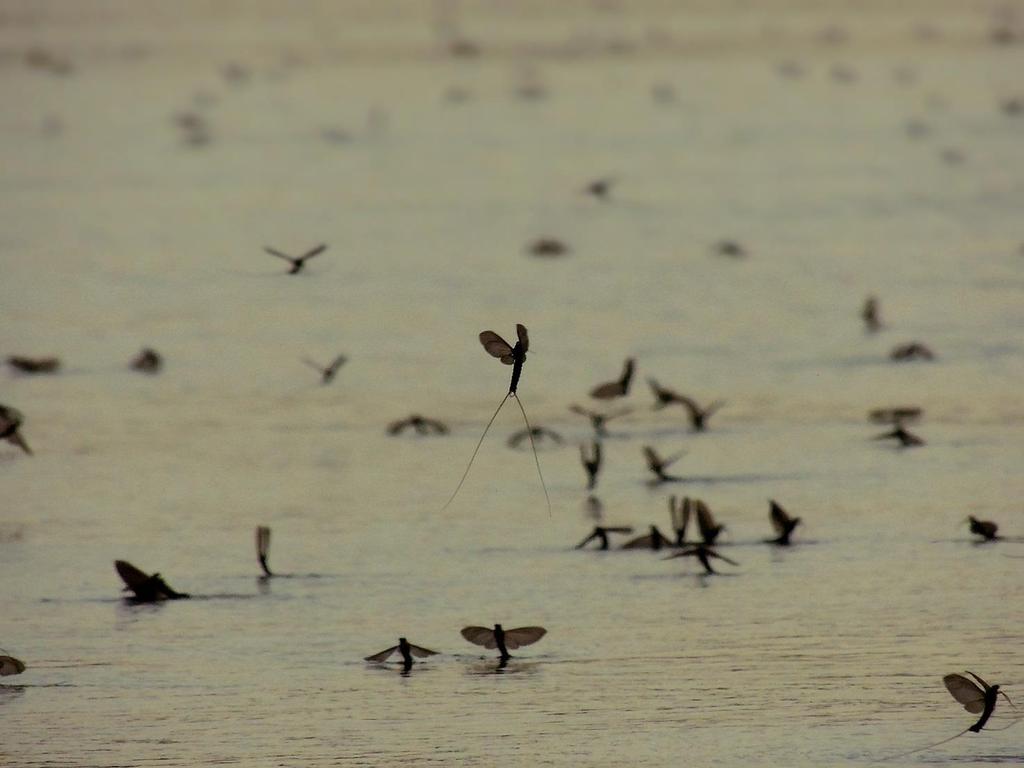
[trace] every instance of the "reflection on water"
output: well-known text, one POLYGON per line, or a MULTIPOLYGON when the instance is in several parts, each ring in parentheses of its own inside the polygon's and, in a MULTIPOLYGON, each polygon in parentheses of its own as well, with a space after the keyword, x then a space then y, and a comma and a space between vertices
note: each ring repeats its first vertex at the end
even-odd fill
MULTIPOLYGON (((648 2, 493 5, 468 3, 301 4, 299 11, 262 1, 226 12, 188 1, 168 12, 127 2, 8 6, 0 23, 0 72, 12 109, 0 119, 5 221, 0 240, 1 355, 59 356, 60 370, 42 377, 0 370, 0 401, 25 416, 20 429, 35 455, 0 440, 2 645, 29 665, 16 684, 0 684, 5 730, 0 756, 12 765, 665 765, 682 754, 692 764, 812 766, 867 763, 933 742, 968 725, 941 676, 969 668, 1021 698, 1024 669, 1014 652, 1019 616, 1024 374, 1019 171, 1024 149, 1012 110, 1024 61, 1014 9, 995 4, 696 6, 648 2), (729 527, 716 546, 742 565, 719 576, 651 552, 580 553, 571 549, 598 519, 642 532, 665 524, 670 494, 699 493, 729 527), (552 500, 550 517, 516 409, 500 412, 457 499, 441 513, 511 372, 485 357, 476 334, 521 322, 530 329, 529 371, 518 388, 531 419, 564 439, 537 453, 552 500), (469 653, 460 626, 494 620, 551 629, 540 654, 526 648, 506 662, 469 653), (110 563, 126 554, 168 576, 190 601, 128 605, 110 563), (924 409, 913 430, 928 443, 910 452, 877 442, 867 413, 899 403, 924 409), (365 653, 404 633, 445 654, 411 666, 366 664, 365 653), (659 409, 646 379, 703 404, 726 400, 700 432, 684 408, 659 409), (676 482, 649 485, 642 445, 685 451, 676 482), (786 551, 765 544, 769 498, 804 520, 786 551), (278 576, 261 579, 251 532, 271 525, 278 576), (601 472, 591 498, 578 446, 601 438, 601 472), (965 528, 967 515, 997 522, 1004 541, 978 543, 965 528), (890 351, 914 339, 936 352, 935 360, 893 363, 890 351), (300 255, 319 242, 328 246, 294 275, 265 246, 300 255), (160 349, 160 372, 142 377, 127 366, 143 348, 160 349), (347 358, 327 387, 302 360, 329 362, 336 349, 347 358), (444 433, 395 440, 385 430, 420 412, 431 415, 404 428, 444 433), (865 332, 864 304, 876 296, 881 328, 865 332), (612 378, 632 358, 632 387, 612 378), (615 404, 587 397, 601 381, 615 404), (544 239, 548 257, 538 258, 523 249, 544 239)), ((889 764, 1020 762, 1013 710, 998 707, 989 729, 889 764)))

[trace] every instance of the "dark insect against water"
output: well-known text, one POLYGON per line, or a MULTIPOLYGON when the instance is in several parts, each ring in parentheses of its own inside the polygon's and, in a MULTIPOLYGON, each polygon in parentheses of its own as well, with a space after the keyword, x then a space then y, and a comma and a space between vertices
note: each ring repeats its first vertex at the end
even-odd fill
POLYGON ((693 399, 667 388, 661 387, 655 379, 649 377, 648 382, 656 398, 654 409, 658 410, 674 403, 682 405, 687 411, 693 431, 700 432, 705 431, 707 426, 707 419, 725 404, 725 401, 715 401, 703 408, 693 399))
POLYGON ((660 532, 656 525, 649 526, 649 533, 633 539, 625 543, 621 548, 622 550, 647 549, 657 551, 671 546, 672 542, 660 532))
POLYGON ((521 627, 505 631, 500 624, 496 624, 493 629, 477 626, 469 626, 462 629, 461 634, 469 642, 490 649, 499 649, 501 661, 507 661, 511 656, 507 650, 514 650, 534 643, 541 639, 546 633, 547 629, 537 626, 521 627))
POLYGON ((138 355, 131 361, 130 365, 131 369, 144 373, 151 374, 159 373, 163 363, 161 355, 153 349, 147 347, 140 351, 138 355))
POLYGON ((895 427, 890 431, 876 436, 872 439, 879 440, 893 439, 898 441, 900 448, 918 447, 925 445, 925 440, 907 430, 901 423, 897 423, 895 427))
POLYGON ((582 464, 588 478, 587 485, 587 490, 593 490, 597 483, 597 479, 602 463, 602 452, 601 443, 597 441, 593 441, 590 446, 589 454, 585 445, 580 445, 580 455, 582 464))
POLYGON ((409 671, 414 663, 413 657, 424 658, 438 654, 438 652, 409 643, 405 637, 400 637, 398 645, 391 647, 379 652, 366 657, 365 660, 369 662, 382 663, 397 651, 402 657, 404 671, 409 671))
POLYGON ((61 362, 59 358, 53 357, 34 358, 23 356, 11 356, 7 358, 7 363, 18 371, 29 374, 39 374, 54 373, 60 368, 61 362))
POLYGON ((269 566, 268 561, 271 533, 270 527, 265 526, 257 526, 255 534, 255 538, 258 561, 264 574, 264 578, 270 578, 274 575, 269 566))
MULTIPOLYGON (((998 695, 1002 695, 1012 707, 1016 708, 1006 694, 1000 690, 1000 685, 990 685, 974 673, 966 671, 975 681, 956 673, 948 674, 943 677, 943 682, 950 694, 971 714, 980 714, 979 719, 972 725, 960 732, 939 742, 888 757, 886 760, 892 760, 943 745, 969 732, 979 733, 984 728, 994 711, 998 695)), ((1009 725, 997 730, 1003 730, 1019 721, 1019 718, 1009 725)))
POLYGON ((667 474, 665 469, 684 455, 686 451, 681 451, 671 456, 662 459, 651 446, 644 446, 642 450, 649 470, 656 476, 657 482, 668 482, 677 481, 682 479, 676 476, 667 474))
POLYGON ((161 600, 180 599, 188 599, 190 595, 176 591, 168 585, 158 573, 149 575, 126 561, 119 560, 115 562, 115 568, 125 584, 125 591, 132 591, 134 602, 156 602, 161 600))
POLYGON ((866 332, 875 333, 882 329, 883 325, 880 318, 879 311, 879 304, 877 298, 873 296, 868 296, 862 306, 861 317, 865 325, 866 332))
POLYGON ((672 526, 676 534, 675 546, 682 547, 686 544, 686 534, 691 515, 692 503, 690 497, 685 497, 677 504, 677 497, 673 494, 669 499, 669 509, 672 526))
POLYGON ((418 414, 411 414, 409 417, 391 422, 386 429, 389 435, 398 435, 408 428, 413 428, 418 435, 428 435, 432 434, 439 435, 448 433, 449 429, 445 424, 437 420, 425 417, 418 414))
POLYGON ((264 251, 270 255, 286 260, 292 265, 287 274, 296 274, 302 270, 306 261, 324 252, 329 247, 325 244, 320 244, 302 255, 297 257, 290 256, 270 247, 264 247, 264 251))
POLYGON ((577 404, 570 405, 571 411, 580 415, 587 417, 590 421, 595 433, 599 437, 603 437, 607 436, 606 423, 610 420, 631 413, 632 409, 626 408, 611 412, 604 413, 585 408, 577 404))
POLYGON ((670 559, 682 557, 696 557, 704 568, 707 575, 714 575, 718 573, 711 565, 710 558, 720 559, 732 565, 738 566, 739 563, 717 553, 709 546, 702 544, 698 544, 681 552, 670 555, 664 559, 670 559))
POLYGON ((965 521, 969 523, 971 533, 981 536, 984 541, 991 541, 999 539, 998 532, 998 526, 995 522, 977 519, 973 516, 968 516, 965 521))
POLYGON ((450 498, 442 508, 442 512, 450 505, 463 485, 486 435, 505 403, 511 398, 515 400, 522 414, 526 426, 538 473, 547 504, 549 515, 551 514, 551 503, 541 469, 534 439, 533 430, 521 401, 517 394, 517 389, 529 346, 528 330, 521 324, 516 324, 517 341, 514 347, 493 331, 487 330, 481 332, 478 338, 485 351, 492 356, 500 359, 502 363, 513 367, 508 393, 503 397, 486 426, 473 452, 465 470, 450 498))
POLYGON ((627 395, 635 370, 635 360, 629 357, 624 363, 623 370, 620 376, 617 380, 601 384, 593 388, 590 392, 590 396, 596 399, 612 399, 627 395))
POLYGON ((936 355, 928 346, 920 342, 910 342, 893 348, 890 353, 890 359, 896 361, 903 361, 924 360, 929 361, 935 359, 936 355))
POLYGON ((0 655, 0 676, 7 676, 21 674, 26 669, 26 665, 21 660, 9 655, 0 655))
POLYGON ((304 363, 318 371, 321 375, 321 383, 325 385, 330 383, 334 378, 341 366, 347 361, 347 357, 343 355, 338 355, 329 365, 325 367, 307 358, 303 358, 304 363))
POLYGON ((580 550, 593 540, 597 540, 599 543, 598 549, 604 551, 610 549, 608 535, 610 533, 620 533, 625 534, 632 533, 633 528, 629 526, 595 526, 591 533, 574 548, 580 550))
POLYGON ((518 448, 522 442, 529 437, 535 445, 538 441, 549 440, 558 445, 562 445, 564 441, 560 434, 548 428, 541 426, 518 431, 512 434, 507 441, 507 445, 512 448, 518 448))
POLYGON ((769 543, 785 546, 791 545, 791 536, 794 530, 801 521, 800 517, 791 517, 775 500, 770 500, 770 521, 776 533, 776 538, 769 540, 769 543))
POLYGON ((0 439, 3 439, 20 448, 27 454, 32 455, 32 452, 27 443, 21 435, 19 430, 24 420, 21 412, 14 408, 8 406, 0 405, 0 439))
POLYGON ((709 545, 713 545, 726 526, 716 522, 708 506, 702 500, 696 499, 694 503, 699 531, 704 544, 709 545))

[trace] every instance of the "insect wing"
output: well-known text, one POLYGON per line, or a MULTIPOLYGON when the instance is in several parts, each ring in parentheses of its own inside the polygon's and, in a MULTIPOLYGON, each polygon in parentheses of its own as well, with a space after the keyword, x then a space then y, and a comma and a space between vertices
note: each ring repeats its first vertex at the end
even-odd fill
POLYGON ((439 652, 431 650, 411 644, 409 644, 410 653, 414 656, 420 658, 425 658, 432 655, 437 655, 439 652))
POLYGON ((513 363, 513 348, 501 337, 493 331, 484 331, 479 334, 479 339, 485 350, 489 354, 494 357, 500 358, 502 363, 510 365, 513 363))
POLYGON ((943 679, 946 688, 955 699, 964 706, 965 710, 973 714, 979 714, 985 709, 984 692, 973 682, 960 674, 947 674, 943 679))
POLYGON ((780 535, 784 534, 787 526, 790 522, 790 518, 782 508, 774 501, 770 501, 771 508, 770 513, 770 520, 776 532, 780 535))
POLYGON ((396 645, 375 654, 365 657, 365 660, 371 662, 383 662, 400 648, 396 645))
POLYGON ((526 327, 521 324, 517 324, 516 329, 519 342, 521 344, 523 352, 527 352, 529 348, 529 342, 528 333, 526 327))
POLYGON ((497 647, 494 631, 486 627, 474 626, 462 628, 461 633, 466 640, 474 644, 483 646, 488 649, 493 649, 497 647))
POLYGON ((661 465, 661 461, 654 449, 649 446, 643 446, 643 452, 649 469, 656 472, 661 465))
POLYGON ((626 394, 622 382, 616 381, 599 385, 591 390, 590 397, 597 399, 611 399, 626 394))
POLYGON ((716 526, 711 512, 703 501, 697 500, 695 502, 698 526, 702 537, 705 541, 714 534, 716 526))
POLYGON ((25 670, 26 666, 22 661, 11 656, 4 655, 0 655, 0 676, 6 676, 20 674, 25 670))
POLYGON ((312 258, 324 252, 328 248, 327 244, 321 244, 299 257, 303 260, 307 259, 312 258))
POLYGON ((258 557, 262 559, 268 555, 269 551, 271 530, 266 526, 258 526, 256 530, 256 542, 258 557))
POLYGON ((136 590, 142 588, 146 588, 151 577, 126 561, 118 560, 115 563, 115 567, 119 575, 129 589, 136 590))
POLYGON ((508 649, 514 649, 535 643, 545 635, 547 630, 543 627, 531 626, 517 628, 505 631, 505 644, 508 649))

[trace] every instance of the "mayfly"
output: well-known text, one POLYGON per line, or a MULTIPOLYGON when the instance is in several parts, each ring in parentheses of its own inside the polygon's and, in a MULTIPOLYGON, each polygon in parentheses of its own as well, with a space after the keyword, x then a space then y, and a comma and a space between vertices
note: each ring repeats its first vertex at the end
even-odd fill
POLYGON ((18 447, 28 455, 32 455, 32 452, 27 443, 19 431, 24 419, 20 411, 12 407, 0 405, 0 439, 5 440, 18 447))
POLYGON ((493 331, 486 330, 479 333, 479 341, 487 353, 500 359, 503 364, 513 366, 512 375, 508 393, 502 399, 486 426, 476 446, 464 472, 452 495, 442 508, 442 512, 451 504, 461 488, 486 435, 501 409, 509 398, 514 398, 524 418, 538 473, 547 503, 549 515, 551 514, 551 504, 537 454, 533 431, 524 408, 517 394, 517 388, 529 346, 528 332, 525 326, 517 323, 516 328, 518 340, 514 347, 493 331))
POLYGON ((7 676, 21 674, 26 669, 26 665, 21 660, 9 655, 0 655, 0 676, 7 676))
POLYGON ((256 528, 255 537, 258 561, 264 574, 263 578, 269 578, 275 575, 270 569, 268 561, 271 533, 271 529, 267 526, 260 526, 256 528))
POLYGON ((303 358, 302 362, 319 372, 321 375, 321 383, 325 385, 331 383, 341 366, 347 361, 347 357, 343 355, 337 355, 329 365, 325 367, 314 361, 307 358, 303 358))
POLYGON ((998 696, 1002 695, 1013 708, 1013 703, 1005 693, 1001 691, 998 684, 991 686, 973 672, 967 671, 981 687, 965 676, 954 673, 943 676, 943 682, 951 695, 971 714, 980 714, 979 719, 972 725, 957 734, 939 742, 886 758, 891 760, 911 754, 940 746, 969 732, 979 733, 985 726, 993 713, 998 696))
POLYGON ((402 657, 404 671, 408 672, 414 663, 413 656, 420 658, 424 658, 438 654, 438 652, 409 643, 405 637, 400 637, 398 645, 391 647, 372 655, 365 657, 365 661, 377 663, 383 663, 393 654, 397 651, 402 657))
POLYGON ((505 631, 500 624, 496 624, 493 630, 485 627, 475 626, 469 626, 462 629, 461 634, 469 642, 490 649, 499 649, 500 659, 504 662, 511 658, 508 649, 514 649, 535 643, 545 635, 547 630, 543 627, 535 626, 521 627, 505 631))
POLYGON ((285 260, 291 263, 291 267, 287 274, 296 274, 302 270, 306 260, 310 259, 324 252, 329 247, 325 244, 320 244, 302 255, 297 257, 290 256, 270 247, 264 247, 264 251, 268 254, 285 260))
POLYGON ((179 593, 169 586, 158 573, 149 575, 126 561, 118 560, 115 563, 115 568, 125 584, 124 591, 131 591, 134 595, 131 600, 139 603, 175 599, 187 599, 191 595, 184 593, 179 593))

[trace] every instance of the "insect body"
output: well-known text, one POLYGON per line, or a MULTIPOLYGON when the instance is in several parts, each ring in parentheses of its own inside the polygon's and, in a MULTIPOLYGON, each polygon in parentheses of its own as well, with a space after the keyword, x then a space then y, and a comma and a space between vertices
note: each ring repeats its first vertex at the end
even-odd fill
POLYGON ((469 642, 490 649, 498 648, 500 655, 500 659, 505 662, 511 657, 507 649, 514 649, 535 643, 545 635, 547 630, 543 627, 535 626, 521 627, 505 631, 500 624, 496 624, 493 630, 478 626, 469 626, 462 629, 461 634, 469 642))
POLYGON ((524 419, 534 456, 538 474, 546 498, 549 515, 551 511, 551 504, 541 470, 534 440, 534 431, 516 392, 529 346, 529 339, 526 327, 521 324, 516 324, 517 341, 514 347, 493 331, 486 330, 479 333, 479 341, 487 353, 499 359, 504 364, 513 366, 512 374, 508 392, 499 404, 487 425, 476 446, 464 473, 452 495, 443 507, 442 511, 450 505, 461 488, 486 435, 501 409, 510 397, 516 400, 524 419))

